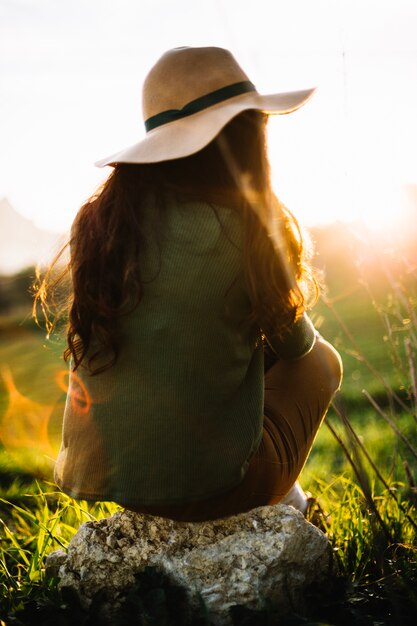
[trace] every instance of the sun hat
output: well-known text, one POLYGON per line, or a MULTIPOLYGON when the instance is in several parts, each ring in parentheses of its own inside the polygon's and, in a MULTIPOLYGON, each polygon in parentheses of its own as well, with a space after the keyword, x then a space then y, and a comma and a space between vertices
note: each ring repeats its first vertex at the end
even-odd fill
POLYGON ((229 51, 218 47, 182 47, 167 51, 150 70, 144 82, 142 96, 143 114, 146 132, 145 138, 131 146, 96 162, 96 166, 101 167, 118 163, 149 163, 175 159, 191 155, 205 147, 233 117, 246 110, 255 110, 271 114, 286 114, 298 109, 311 97, 315 89, 267 95, 261 95, 229 51))

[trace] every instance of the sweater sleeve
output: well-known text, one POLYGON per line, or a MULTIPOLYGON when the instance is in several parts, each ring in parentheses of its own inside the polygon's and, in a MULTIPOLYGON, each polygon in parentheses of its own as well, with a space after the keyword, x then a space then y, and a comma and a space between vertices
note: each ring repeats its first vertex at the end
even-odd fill
POLYGON ((305 313, 285 334, 279 337, 274 336, 270 337, 266 337, 267 342, 279 358, 286 360, 297 359, 303 357, 311 351, 316 341, 317 333, 309 317, 305 313))

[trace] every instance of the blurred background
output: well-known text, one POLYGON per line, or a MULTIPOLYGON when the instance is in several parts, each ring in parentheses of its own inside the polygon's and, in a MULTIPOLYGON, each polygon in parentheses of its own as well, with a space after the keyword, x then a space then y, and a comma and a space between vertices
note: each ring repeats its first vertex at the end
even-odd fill
POLYGON ((203 4, 188 0, 117 0, 0 0, 0 467, 3 475, 30 472, 49 476, 59 439, 66 384, 66 368, 61 357, 64 341, 58 334, 46 340, 45 331, 37 329, 32 319, 30 288, 37 264, 45 265, 64 241, 79 207, 107 176, 110 168, 96 169, 93 162, 140 139, 144 134, 141 109, 141 86, 147 71, 165 50, 178 46, 216 45, 230 49, 262 94, 317 86, 319 90, 307 106, 292 115, 270 118, 269 141, 275 191, 308 231, 316 248, 315 265, 319 268, 324 286, 322 298, 311 315, 322 333, 340 349, 345 363, 344 401, 359 417, 369 413, 362 389, 381 398, 387 384, 406 395, 408 388, 398 364, 406 350, 403 338, 413 325, 417 220, 417 126, 415 119, 417 108, 417 4, 412 0, 265 0, 260 6, 245 0, 212 0, 203 4))

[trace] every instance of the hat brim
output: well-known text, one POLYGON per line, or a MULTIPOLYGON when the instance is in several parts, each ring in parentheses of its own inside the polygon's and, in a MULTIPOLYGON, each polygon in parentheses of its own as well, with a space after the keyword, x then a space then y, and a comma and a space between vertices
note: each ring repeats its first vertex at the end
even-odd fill
POLYGON ((96 167, 102 167, 119 163, 152 163, 176 159, 192 155, 205 147, 222 129, 233 117, 246 110, 257 110, 271 115, 278 114, 287 114, 296 110, 306 103, 315 92, 315 88, 307 90, 269 95, 263 95, 253 92, 239 95, 183 118, 167 123, 148 132, 145 138, 131 146, 96 162, 96 167))

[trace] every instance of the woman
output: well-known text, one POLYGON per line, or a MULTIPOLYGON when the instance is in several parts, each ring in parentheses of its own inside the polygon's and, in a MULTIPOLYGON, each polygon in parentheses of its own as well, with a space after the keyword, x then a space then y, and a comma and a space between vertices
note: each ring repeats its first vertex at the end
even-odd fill
MULTIPOLYGON (((295 218, 281 205, 272 192, 265 140, 267 113, 289 113, 303 104, 313 91, 261 96, 228 51, 218 48, 180 48, 167 52, 150 71, 143 88, 143 108, 147 135, 144 140, 98 163, 115 167, 104 185, 80 210, 72 227, 70 268, 72 284, 66 357, 71 360, 70 382, 64 418, 62 445, 55 468, 56 483, 72 496, 90 500, 113 500, 132 510, 189 521, 215 518, 282 501, 290 502, 305 511, 307 500, 297 481, 319 427, 341 379, 341 361, 334 349, 318 335, 304 310, 317 289, 305 258, 302 240, 295 218)), ((45 289, 39 290, 38 298, 45 298, 45 289)))

